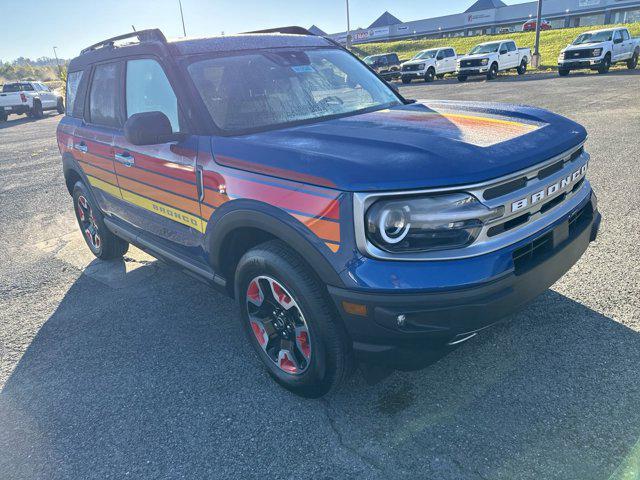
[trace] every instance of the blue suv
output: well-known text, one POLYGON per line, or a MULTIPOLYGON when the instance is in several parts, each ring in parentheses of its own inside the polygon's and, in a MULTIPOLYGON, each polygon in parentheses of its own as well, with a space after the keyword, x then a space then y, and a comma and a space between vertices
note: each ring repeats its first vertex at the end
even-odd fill
POLYGON ((597 233, 600 220, 594 193, 585 177, 590 156, 583 150, 587 132, 580 125, 547 111, 523 106, 443 101, 417 102, 403 98, 355 56, 332 41, 295 27, 284 31, 168 41, 159 30, 140 31, 103 41, 86 49, 69 63, 65 114, 57 133, 66 184, 73 201, 78 223, 90 250, 101 260, 123 256, 130 243, 173 264, 237 299, 247 337, 270 374, 283 386, 303 396, 320 396, 338 386, 359 360, 400 368, 418 367, 425 355, 446 353, 531 300, 559 279, 580 257, 597 233))

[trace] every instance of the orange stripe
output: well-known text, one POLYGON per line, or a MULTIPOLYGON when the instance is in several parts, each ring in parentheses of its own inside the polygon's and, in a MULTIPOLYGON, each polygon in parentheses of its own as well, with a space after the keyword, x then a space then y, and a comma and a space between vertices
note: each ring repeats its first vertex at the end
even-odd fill
POLYGON ((228 201, 229 199, 227 195, 225 195, 206 189, 204 197, 204 202, 217 208, 228 201))
POLYGON ((80 153, 80 160, 87 162, 99 167, 111 171, 109 172, 114 172, 113 161, 105 159, 89 153, 80 153))
POLYGON ((308 227, 314 234, 323 239, 339 243, 340 241, 340 228, 339 223, 304 216, 296 214, 293 214, 293 216, 308 227))
POLYGON ((336 252, 339 250, 340 246, 340 245, 333 244, 325 242, 325 243, 330 250, 335 253, 336 252))
POLYGON ((116 176, 112 173, 106 172, 87 164, 80 164, 81 167, 86 174, 90 175, 112 184, 117 187, 117 181, 116 176))
POLYGON ((200 209, 197 201, 192 201, 164 191, 151 187, 145 185, 138 182, 121 177, 118 177, 120 188, 169 205, 195 215, 200 215, 200 209))
POLYGON ((208 221, 215 210, 215 209, 206 205, 202 204, 201 207, 202 217, 207 221, 208 221))
POLYGON ((176 193, 196 199, 197 197, 197 193, 196 186, 149 172, 133 167, 127 167, 118 163, 116 166, 116 171, 118 175, 128 177, 161 188, 170 190, 176 193))

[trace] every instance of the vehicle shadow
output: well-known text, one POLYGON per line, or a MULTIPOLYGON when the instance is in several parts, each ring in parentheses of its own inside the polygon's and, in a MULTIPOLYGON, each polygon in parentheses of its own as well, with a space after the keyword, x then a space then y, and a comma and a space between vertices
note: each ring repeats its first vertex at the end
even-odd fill
POLYGON ((160 262, 151 262, 125 274, 122 262, 112 262, 113 276, 106 283, 86 274, 81 274, 32 341, 0 394, 0 469, 7 478, 177 478, 237 478, 310 476, 327 478, 550 479, 604 479, 638 465, 640 449, 640 334, 554 291, 549 291, 509 322, 493 328, 426 369, 416 372, 396 372, 374 387, 356 374, 340 392, 320 400, 300 399, 275 385, 258 363, 240 328, 235 302, 160 262))
POLYGON ((0 130, 10 128, 29 123, 31 123, 51 117, 62 115, 55 112, 51 112, 45 111, 43 118, 39 119, 29 117, 22 115, 18 116, 14 115, 9 116, 8 120, 5 122, 0 122, 0 130))

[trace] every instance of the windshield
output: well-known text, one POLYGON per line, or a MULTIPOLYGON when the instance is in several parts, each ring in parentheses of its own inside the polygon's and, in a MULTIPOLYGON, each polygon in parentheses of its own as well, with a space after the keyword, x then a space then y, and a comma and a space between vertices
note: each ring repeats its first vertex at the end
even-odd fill
POLYGON ((500 45, 499 41, 498 43, 494 43, 484 44, 478 45, 471 50, 470 55, 479 54, 486 54, 491 53, 498 52, 500 45))
POLYGON ((575 45, 590 43, 597 43, 612 40, 613 31, 602 31, 604 32, 590 33, 586 33, 579 35, 573 43, 575 45))
POLYGON ((8 93, 24 91, 32 91, 33 89, 31 85, 29 84, 24 84, 15 83, 11 84, 5 84, 2 88, 2 92, 4 93, 8 93))
POLYGON ((388 86, 347 52, 335 48, 323 49, 265 51, 264 52, 214 58, 195 62, 188 66, 188 70, 215 124, 222 130, 237 133, 326 117, 340 116, 401 105, 401 101, 388 86))
POLYGON ((423 51, 414 56, 413 59, 431 59, 435 58, 436 54, 437 54, 438 50, 426 50, 428 51, 423 51))

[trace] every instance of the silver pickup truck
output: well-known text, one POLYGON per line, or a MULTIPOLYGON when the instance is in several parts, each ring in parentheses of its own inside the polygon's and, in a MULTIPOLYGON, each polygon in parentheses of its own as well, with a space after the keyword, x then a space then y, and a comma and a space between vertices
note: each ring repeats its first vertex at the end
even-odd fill
POLYGON ((41 118, 44 111, 51 110, 56 110, 60 113, 64 113, 64 100, 62 96, 57 93, 50 90, 48 86, 40 82, 16 82, 3 85, 0 95, 0 122, 6 121, 10 114, 26 114, 30 117, 37 118, 41 118))

